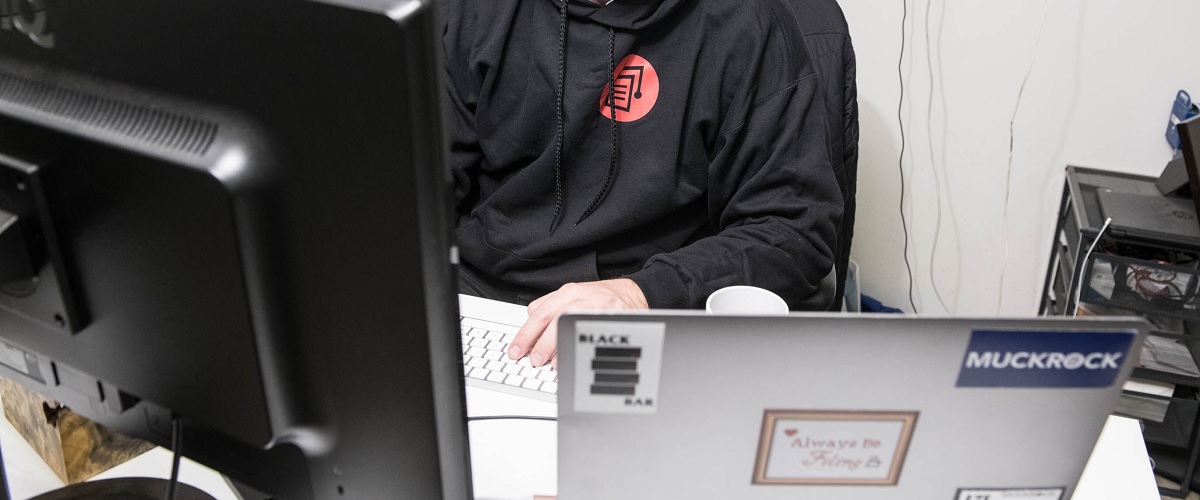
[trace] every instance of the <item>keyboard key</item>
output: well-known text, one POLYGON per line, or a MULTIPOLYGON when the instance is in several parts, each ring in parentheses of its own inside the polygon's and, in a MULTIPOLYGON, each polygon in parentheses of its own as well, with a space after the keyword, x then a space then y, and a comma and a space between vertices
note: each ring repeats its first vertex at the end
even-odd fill
POLYGON ((494 371, 502 371, 505 365, 498 361, 488 361, 486 365, 486 369, 494 371))
POLYGON ((468 365, 474 367, 484 367, 488 361, 482 358, 472 358, 468 361, 468 365))
POLYGON ((527 378, 537 378, 541 370, 539 370, 529 367, 527 367, 522 370, 521 375, 527 378))
POLYGON ((489 341, 481 337, 471 338, 470 345, 474 347, 486 347, 489 341))
POLYGON ((558 384, 553 382, 545 382, 542 386, 540 390, 549 393, 554 394, 556 393, 558 384))
POLYGON ((484 338, 488 331, 480 328, 472 328, 468 333, 469 337, 480 338, 484 338))
POLYGON ((469 377, 479 379, 485 379, 489 373, 486 369, 480 368, 474 368, 468 375, 469 377))
POLYGON ((537 377, 541 380, 547 382, 551 382, 555 381, 557 375, 556 372, 548 370, 541 370, 537 377))
POLYGON ((467 355, 474 357, 482 357, 486 352, 485 348, 479 347, 470 347, 467 352, 467 355))
POLYGON ((493 361, 499 361, 504 355, 499 351, 487 350, 483 356, 486 359, 493 361))
POLYGON ((471 358, 471 356, 464 354, 463 357, 463 364, 465 365, 471 358))
POLYGON ((493 340, 488 343, 487 348, 490 350, 498 351, 499 352, 506 351, 508 347, 508 344, 501 342, 493 340))
POLYGON ((532 363, 527 356, 523 357, 517 361, 517 364, 523 367, 532 367, 532 363))
POLYGON ((462 353, 465 354, 468 350, 470 345, 464 344, 462 346, 462 353))
POLYGON ((472 338, 467 335, 463 334, 461 337, 461 343, 465 345, 469 344, 469 343, 471 339, 472 338))
POLYGON ((510 374, 519 374, 521 370, 520 366, 513 364, 504 364, 503 369, 504 372, 510 374))
POLYGON ((501 340, 507 344, 511 344, 514 339, 515 341, 516 334, 510 334, 512 333, 508 334, 505 334, 501 340))
POLYGON ((542 383, 540 380, 527 378, 522 384, 521 386, 525 388, 536 390, 540 387, 542 383))
POLYGON ((516 367, 517 360, 514 360, 509 357, 508 356, 506 352, 503 352, 500 360, 504 363, 508 364, 512 364, 516 367))
POLYGON ((492 372, 486 376, 486 380, 493 382, 502 383, 507 375, 501 372, 500 372, 492 372))
POLYGON ((504 382, 506 385, 517 386, 519 387, 525 380, 525 378, 518 375, 508 375, 504 382))
POLYGON ((504 336, 502 333, 494 331, 489 331, 484 337, 489 340, 494 341, 502 340, 504 336))
POLYGON ((464 375, 467 375, 473 368, 469 366, 464 366, 464 375))

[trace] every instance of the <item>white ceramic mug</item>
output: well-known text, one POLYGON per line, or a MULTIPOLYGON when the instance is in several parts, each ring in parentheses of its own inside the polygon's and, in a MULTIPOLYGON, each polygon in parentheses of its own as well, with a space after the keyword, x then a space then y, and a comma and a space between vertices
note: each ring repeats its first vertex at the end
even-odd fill
POLYGON ((774 293, 766 289, 750 286, 731 286, 717 290, 710 295, 706 302, 707 313, 716 314, 749 315, 785 315, 789 313, 789 308, 785 301, 774 293))

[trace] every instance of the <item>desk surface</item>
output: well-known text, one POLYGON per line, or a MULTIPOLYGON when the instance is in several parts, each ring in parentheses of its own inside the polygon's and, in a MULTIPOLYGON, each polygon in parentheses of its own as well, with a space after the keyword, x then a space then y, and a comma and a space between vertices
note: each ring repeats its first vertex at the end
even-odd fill
MULTIPOLYGON (((470 431, 475 492, 478 500, 529 499, 534 495, 551 494, 557 491, 557 462, 556 423, 543 421, 497 420, 470 422, 470 431)), ((1160 500, 1137 421, 1120 417, 1109 417, 1074 496, 1075 500, 1160 500)), ((0 418, 0 439, 13 498, 23 499, 63 486, 58 479, 5 419, 0 418)), ((490 415, 530 415, 555 416, 556 405, 470 387, 467 391, 469 414, 473 416, 490 415)), ((171 453, 160 447, 97 476, 101 478, 134 476, 167 478, 169 474, 171 453)), ((219 473, 185 459, 181 468, 181 480, 205 490, 219 500, 239 500, 219 473)))
POLYGON ((1141 431, 1140 424, 1137 420, 1110 415, 1077 487, 1074 498, 1078 500, 1136 499, 1157 500, 1161 498, 1159 494, 1141 431))

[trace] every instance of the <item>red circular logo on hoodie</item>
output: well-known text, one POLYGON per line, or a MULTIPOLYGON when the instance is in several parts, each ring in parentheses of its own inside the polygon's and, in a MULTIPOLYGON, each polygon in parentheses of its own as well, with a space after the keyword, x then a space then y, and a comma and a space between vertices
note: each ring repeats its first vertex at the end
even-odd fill
MULTIPOLYGON (((613 85, 615 89, 611 106, 615 111, 615 120, 622 122, 633 122, 645 116, 655 105, 659 91, 659 79, 654 67, 645 59, 633 53, 620 60, 613 74, 613 85)), ((610 86, 606 84, 600 99, 600 113, 607 118, 613 118, 609 101, 610 86)))

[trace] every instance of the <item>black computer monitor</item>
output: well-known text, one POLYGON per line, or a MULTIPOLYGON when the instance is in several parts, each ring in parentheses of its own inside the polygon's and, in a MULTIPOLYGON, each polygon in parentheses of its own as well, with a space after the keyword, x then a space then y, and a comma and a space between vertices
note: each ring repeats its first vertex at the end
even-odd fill
POLYGON ((445 166, 441 116, 441 29, 430 2, 415 0, 0 0, 0 355, 0 374, 34 388, 100 424, 163 445, 170 444, 173 418, 182 421, 184 454, 266 494, 285 499, 366 498, 465 498, 471 496, 452 256, 451 179, 445 166))
POLYGON ((1200 215, 1200 115, 1179 123, 1177 127, 1180 138, 1184 167, 1186 172, 1191 195, 1196 208, 1196 213, 1200 215))

